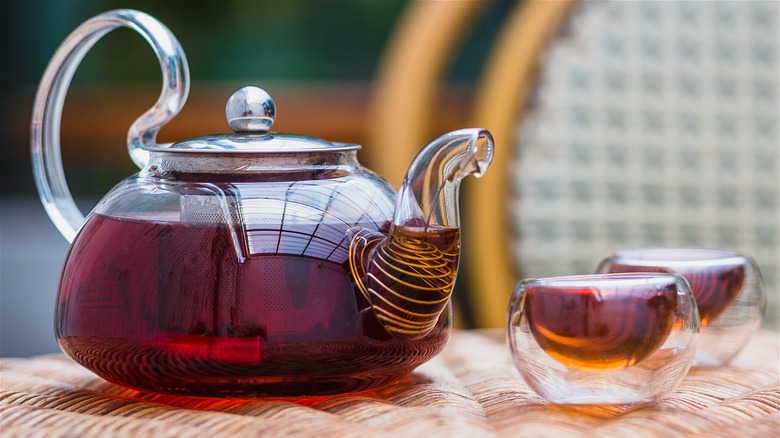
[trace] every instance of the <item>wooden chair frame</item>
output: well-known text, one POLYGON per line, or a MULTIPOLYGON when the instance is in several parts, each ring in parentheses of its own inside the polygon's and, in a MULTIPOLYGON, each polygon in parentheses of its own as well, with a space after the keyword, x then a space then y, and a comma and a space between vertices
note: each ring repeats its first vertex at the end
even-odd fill
POLYGON ((483 327, 498 327, 506 324, 506 313, 510 295, 519 279, 507 240, 511 225, 507 209, 510 156, 526 100, 538 70, 538 60, 553 36, 569 15, 576 0, 538 1, 520 2, 505 23, 489 59, 477 90, 472 124, 490 129, 497 145, 497 160, 481 181, 469 187, 466 212, 469 229, 464 232, 466 250, 465 254, 470 282, 468 290, 481 295, 472 297, 472 304, 475 308, 476 323, 483 327))
MULTIPOLYGON (((497 147, 497 160, 481 181, 468 187, 465 201, 468 230, 464 230, 465 266, 467 270, 469 302, 474 309, 475 324, 481 327, 504 326, 509 296, 518 279, 506 241, 510 223, 506 209, 509 155, 525 100, 538 67, 538 60, 551 38, 567 17, 576 0, 527 0, 517 3, 506 21, 491 53, 478 88, 471 118, 472 125, 487 128, 493 133, 497 147)), ((371 145, 377 171, 398 186, 409 162, 431 136, 429 130, 436 110, 437 94, 444 70, 478 8, 488 2, 475 0, 450 2, 418 1, 410 6, 390 44, 378 77, 371 118, 371 145)))

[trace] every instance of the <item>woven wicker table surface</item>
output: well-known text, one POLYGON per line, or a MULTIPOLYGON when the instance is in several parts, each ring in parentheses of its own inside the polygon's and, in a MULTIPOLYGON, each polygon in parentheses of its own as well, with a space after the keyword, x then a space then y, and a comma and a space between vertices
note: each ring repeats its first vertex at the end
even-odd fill
POLYGON ((124 389, 105 382, 62 355, 0 359, 0 434, 4 437, 77 437, 100 436, 166 437, 319 436, 358 437, 507 436, 578 436, 621 437, 706 435, 780 437, 780 333, 768 331, 758 332, 730 366, 717 368, 693 368, 678 390, 656 404, 630 408, 605 406, 567 407, 546 404, 529 389, 512 365, 501 331, 456 331, 443 353, 394 385, 376 391, 341 396, 293 400, 222 400, 160 396, 124 389))

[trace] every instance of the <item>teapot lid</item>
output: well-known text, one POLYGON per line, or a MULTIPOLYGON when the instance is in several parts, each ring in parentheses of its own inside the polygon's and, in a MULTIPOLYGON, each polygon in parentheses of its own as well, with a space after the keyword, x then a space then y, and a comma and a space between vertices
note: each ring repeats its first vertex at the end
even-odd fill
POLYGON ((155 152, 236 153, 296 153, 319 152, 337 152, 361 149, 359 145, 346 143, 335 143, 309 136, 285 133, 269 132, 275 120, 276 108, 271 96, 263 89, 253 86, 245 86, 234 92, 227 101, 225 112, 228 123, 234 133, 204 135, 168 145, 156 145, 152 147, 144 147, 144 149, 155 152))

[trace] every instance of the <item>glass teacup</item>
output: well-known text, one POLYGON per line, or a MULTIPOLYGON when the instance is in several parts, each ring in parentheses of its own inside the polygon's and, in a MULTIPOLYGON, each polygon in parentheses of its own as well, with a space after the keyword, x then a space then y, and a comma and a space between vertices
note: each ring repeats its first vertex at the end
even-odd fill
POLYGON ((755 262, 749 257, 732 251, 722 250, 684 248, 670 249, 658 249, 621 250, 602 261, 597 270, 601 273, 632 272, 658 272, 675 273, 685 277, 697 302, 701 323, 701 334, 694 365, 719 366, 728 363, 744 346, 753 332, 760 324, 765 307, 766 299, 760 272, 755 262))
POLYGON ((699 328, 699 319, 695 302, 686 281, 678 275, 657 273, 628 273, 624 274, 599 274, 522 280, 515 289, 508 311, 508 341, 515 365, 531 388, 548 401, 561 404, 626 404, 651 402, 674 390, 682 380, 693 361, 699 328))

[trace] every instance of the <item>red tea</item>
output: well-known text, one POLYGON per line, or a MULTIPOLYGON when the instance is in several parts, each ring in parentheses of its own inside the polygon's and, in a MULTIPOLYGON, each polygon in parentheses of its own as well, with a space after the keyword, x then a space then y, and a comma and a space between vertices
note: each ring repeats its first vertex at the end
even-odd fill
POLYGON ((630 366, 645 359, 662 345, 669 335, 674 324, 677 291, 675 283, 655 287, 639 286, 632 289, 612 288, 585 288, 536 286, 530 287, 526 291, 524 309, 532 335, 543 350, 558 361, 567 366, 586 369, 617 369, 630 366))
POLYGON ((611 263, 608 270, 610 273, 627 272, 650 272, 675 273, 685 277, 689 284, 693 295, 696 301, 701 322, 701 327, 705 327, 723 313, 739 295, 745 282, 745 266, 741 263, 715 263, 704 266, 676 266, 672 267, 656 266, 638 266, 622 262, 618 260, 611 263))
POLYGON ((136 389, 183 395, 235 397, 316 395, 359 390, 398 378, 439 353, 449 336, 449 313, 445 311, 431 333, 419 340, 406 340, 390 335, 381 325, 369 303, 360 294, 350 276, 344 230, 325 233, 320 223, 319 237, 291 232, 282 237, 279 228, 241 232, 225 225, 124 219, 95 215, 86 224, 71 249, 61 281, 55 328, 62 349, 77 361, 109 381, 136 389))

